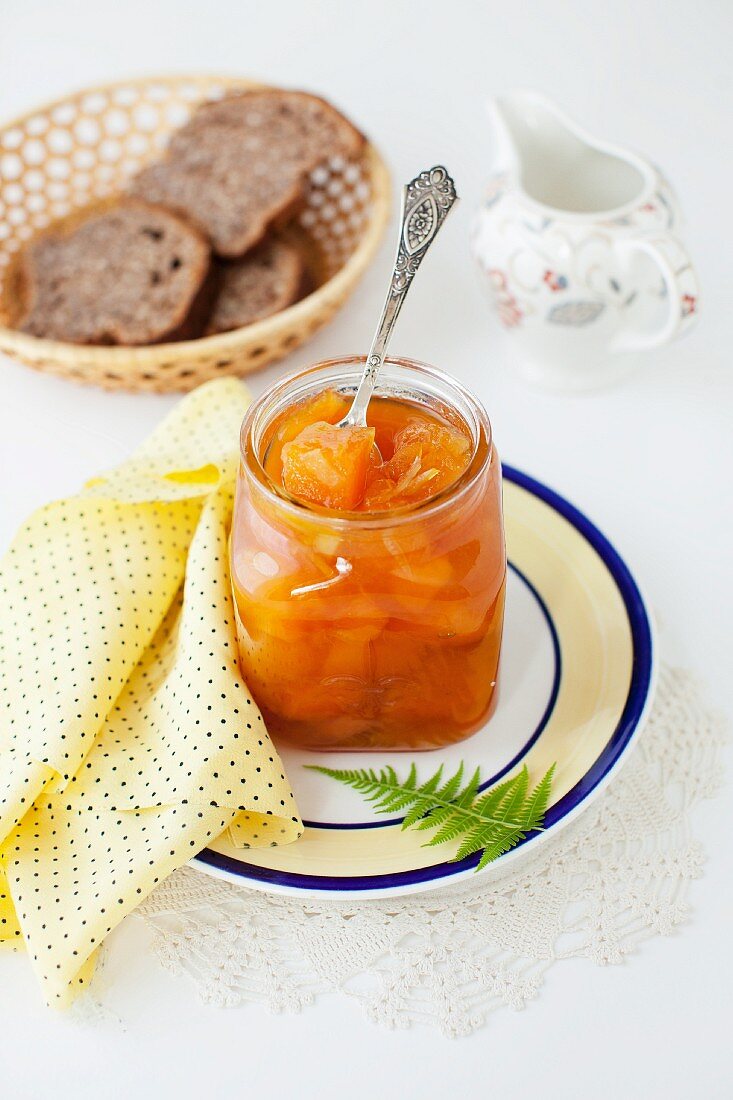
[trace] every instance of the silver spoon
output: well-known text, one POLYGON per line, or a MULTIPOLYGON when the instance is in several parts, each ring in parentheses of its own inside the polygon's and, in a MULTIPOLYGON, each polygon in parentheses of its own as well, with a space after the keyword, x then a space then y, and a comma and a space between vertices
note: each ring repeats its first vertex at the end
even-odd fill
POLYGON ((445 167, 437 166, 422 172, 403 189, 399 240, 389 290, 358 388, 348 414, 335 426, 340 427, 364 427, 369 403, 374 391, 378 374, 386 356, 387 346, 403 303, 415 274, 447 215, 458 198, 453 181, 445 167))

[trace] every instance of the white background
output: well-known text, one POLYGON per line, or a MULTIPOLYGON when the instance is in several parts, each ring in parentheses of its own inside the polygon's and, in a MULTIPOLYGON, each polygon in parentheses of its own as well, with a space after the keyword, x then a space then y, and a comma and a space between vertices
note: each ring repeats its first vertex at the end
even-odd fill
MULTIPOLYGON (((732 421, 731 312, 730 46, 733 12, 728 0, 645 0, 633 2, 478 0, 358 0, 128 0, 124 2, 4 0, 0 3, 0 116, 3 120, 76 87, 139 73, 200 70, 239 73, 320 91, 348 111, 382 149, 399 181, 438 159, 450 165, 464 198, 416 285, 396 335, 394 349, 453 371, 485 400, 503 457, 554 486, 591 515, 634 565, 658 614, 664 659, 699 671, 713 703, 733 711, 731 648, 732 421), (469 223, 489 170, 490 149, 483 104, 486 94, 513 86, 533 87, 553 97, 593 133, 637 148, 662 165, 678 189, 689 222, 686 236, 703 284, 702 323, 686 340, 650 357, 647 370, 617 389, 580 399, 532 393, 519 381, 484 300, 466 248, 469 223)), ((501 1097, 732 1097, 730 1052, 733 902, 731 786, 696 817, 709 857, 703 879, 694 885, 691 919, 671 940, 653 940, 622 966, 602 970, 580 960, 553 967, 539 998, 520 1014, 503 1009, 470 1039, 451 1042, 426 1029, 395 1033, 377 1029, 344 999, 323 1002, 298 1017, 274 1017, 257 1005, 226 1011, 203 1007, 186 981, 165 975, 146 950, 146 932, 133 917, 113 935, 108 1003, 125 1022, 89 1029, 46 1011, 23 955, 0 956, 0 1095, 15 1100, 44 1097, 293 1097, 411 1098, 477 1094, 501 1097)), ((0 365, 0 445, 3 463, 0 535, 3 547, 30 508, 75 490, 88 475, 123 458, 173 404, 173 398, 105 394, 47 378, 4 360, 0 365)), ((393 250, 390 242, 342 315, 307 348, 251 380, 256 393, 282 371, 310 360, 366 349, 393 250)))

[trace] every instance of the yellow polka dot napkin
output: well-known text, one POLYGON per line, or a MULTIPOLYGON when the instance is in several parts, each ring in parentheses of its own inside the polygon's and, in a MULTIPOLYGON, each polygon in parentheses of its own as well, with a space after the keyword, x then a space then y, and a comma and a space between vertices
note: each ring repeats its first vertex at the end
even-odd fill
POLYGON ((22 527, 0 566, 0 941, 24 942, 49 1003, 67 1005, 92 974, 95 953, 107 934, 165 877, 227 828, 238 846, 289 843, 301 836, 302 826, 284 770, 239 671, 227 558, 240 425, 248 400, 243 384, 230 379, 207 383, 183 400, 128 462, 89 483, 78 496, 41 508, 22 527))

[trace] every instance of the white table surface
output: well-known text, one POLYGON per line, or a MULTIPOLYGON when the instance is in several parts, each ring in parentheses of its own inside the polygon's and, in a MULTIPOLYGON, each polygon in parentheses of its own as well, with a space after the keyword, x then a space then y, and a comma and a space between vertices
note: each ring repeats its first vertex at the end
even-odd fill
MULTIPOLYGON (((322 91, 344 107, 382 147, 399 181, 438 159, 450 165, 465 199, 414 289, 395 338, 395 350, 451 369, 486 401, 503 458, 551 484, 594 518, 636 568, 659 618, 663 656, 704 676, 712 703, 733 712, 730 630, 733 613, 731 586, 733 373, 730 351, 730 64, 726 48, 733 29, 733 10, 724 0, 587 3, 582 0, 524 3, 373 0, 130 0, 113 4, 92 0, 4 0, 0 7, 0 119, 77 87, 133 74, 199 70, 241 73, 322 91), (490 164, 483 97, 511 86, 531 86, 552 96, 596 134, 636 147, 661 163, 677 187, 688 218, 687 239, 703 283, 702 323, 686 340, 650 357, 647 370, 619 388, 581 399, 530 392, 515 376, 468 257, 466 234, 490 164)), ((653 939, 622 966, 603 969, 581 960, 553 967, 539 998, 520 1014, 502 1009, 475 1036, 452 1043, 429 1030, 386 1032, 365 1021, 358 1007, 333 997, 297 1016, 273 1016, 256 1004, 226 1011, 202 1006, 191 986, 164 973, 146 950, 146 929, 133 916, 111 937, 109 1005, 125 1022, 88 1029, 46 1010, 23 955, 0 955, 0 1095, 11 1100, 45 1097, 268 1097, 436 1098, 440 1095, 713 1098, 733 1096, 730 1048, 733 891, 731 786, 697 814, 696 829, 710 855, 703 878, 693 886, 691 919, 670 940, 653 939)), ((173 398, 108 394, 53 380, 4 360, 0 365, 1 545, 33 507, 74 490, 88 475, 121 459, 173 405, 173 398)), ((251 380, 257 393, 281 372, 318 358, 364 349, 373 327, 393 246, 389 244, 342 314, 306 348, 251 380)))

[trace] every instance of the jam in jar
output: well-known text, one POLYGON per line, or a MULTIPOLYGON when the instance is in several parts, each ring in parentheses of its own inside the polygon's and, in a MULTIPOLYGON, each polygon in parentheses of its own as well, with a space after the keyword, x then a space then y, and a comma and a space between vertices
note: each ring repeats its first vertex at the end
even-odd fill
POLYGON ((487 719, 495 697, 503 619, 506 564, 501 504, 501 472, 485 410, 457 383, 436 370, 408 360, 388 359, 369 407, 367 429, 336 429, 352 400, 363 366, 362 357, 321 363, 275 386, 249 409, 241 432, 241 460, 231 538, 231 567, 242 671, 273 736, 313 750, 414 750, 435 748, 464 739, 487 719))

